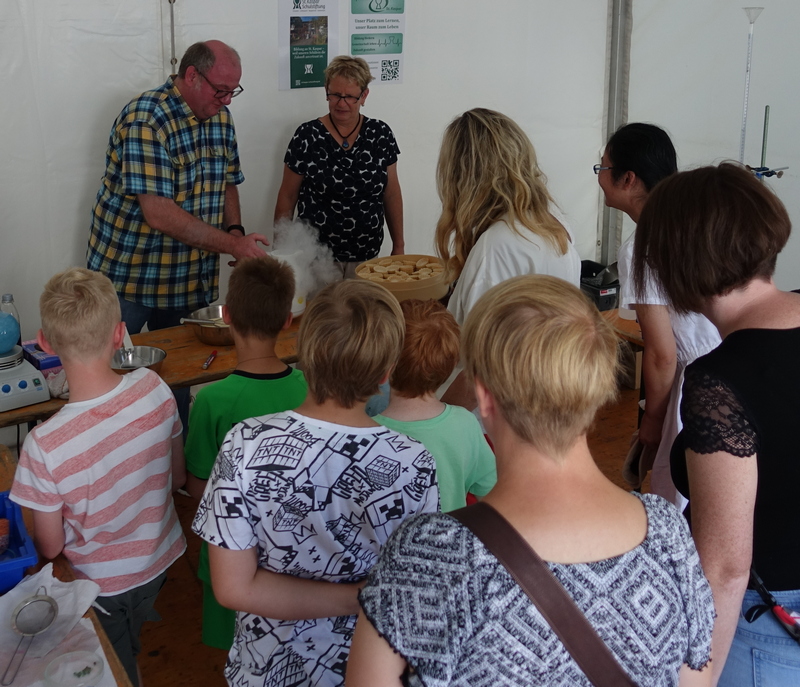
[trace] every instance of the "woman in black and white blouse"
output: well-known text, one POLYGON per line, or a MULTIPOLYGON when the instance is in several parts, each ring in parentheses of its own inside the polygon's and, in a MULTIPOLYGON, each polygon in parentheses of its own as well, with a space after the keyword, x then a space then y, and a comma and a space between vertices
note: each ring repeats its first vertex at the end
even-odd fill
POLYGON ((353 276, 355 265, 378 255, 383 239, 384 219, 392 241, 392 254, 404 253, 402 196, 396 169, 399 150, 391 130, 384 122, 361 115, 361 109, 369 94, 368 86, 372 78, 367 62, 360 58, 338 56, 331 61, 325 72, 325 87, 329 113, 299 126, 291 140, 284 159, 285 167, 274 215, 275 221, 293 217, 296 207, 298 216, 319 230, 320 241, 330 247, 345 276, 353 276))

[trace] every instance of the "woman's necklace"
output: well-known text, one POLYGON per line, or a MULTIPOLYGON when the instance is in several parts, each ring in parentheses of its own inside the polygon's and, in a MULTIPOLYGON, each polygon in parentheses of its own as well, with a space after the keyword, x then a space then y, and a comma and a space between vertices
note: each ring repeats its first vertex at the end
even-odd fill
POLYGON ((342 135, 331 116, 329 119, 336 132, 343 140, 341 146, 343 149, 347 150, 350 146, 348 139, 356 130, 359 126, 361 122, 361 117, 360 113, 358 119, 356 126, 346 135, 342 135))

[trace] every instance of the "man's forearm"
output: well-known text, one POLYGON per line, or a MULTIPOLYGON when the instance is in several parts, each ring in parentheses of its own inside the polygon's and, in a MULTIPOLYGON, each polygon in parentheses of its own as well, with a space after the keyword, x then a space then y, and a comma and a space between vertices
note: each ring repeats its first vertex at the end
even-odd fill
POLYGON ((232 225, 242 225, 240 203, 238 188, 235 184, 227 184, 225 194, 225 200, 223 216, 223 221, 226 228, 232 225))
POLYGON ((158 196, 146 195, 137 196, 145 218, 149 226, 181 242, 194 247, 211 252, 233 254, 236 244, 236 237, 231 236, 224 232, 192 215, 181 208, 171 199, 158 196))
POLYGON ((259 244, 267 245, 268 241, 264 235, 253 233, 243 237, 237 232, 232 234, 218 229, 195 217, 182 209, 170 199, 151 195, 138 195, 138 199, 146 221, 152 228, 162 232, 183 243, 206 251, 233 255, 237 260, 250 257, 259 257, 264 255, 264 250, 259 244))

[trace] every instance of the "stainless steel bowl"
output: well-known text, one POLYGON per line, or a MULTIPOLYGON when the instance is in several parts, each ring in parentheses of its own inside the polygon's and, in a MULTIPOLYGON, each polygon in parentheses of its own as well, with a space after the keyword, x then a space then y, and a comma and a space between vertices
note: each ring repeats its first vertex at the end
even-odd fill
POLYGON ((147 346, 135 346, 132 348, 124 348, 116 350, 112 358, 111 367, 118 372, 125 373, 144 367, 159 372, 167 353, 163 349, 147 346))
MULTIPOLYGON (((184 325, 190 327, 195 335, 201 342, 211 346, 224 346, 233 345, 233 337, 229 327, 225 324, 215 325, 202 325, 188 322, 184 325)), ((210 320, 221 320, 222 316, 222 305, 214 305, 194 311, 190 314, 189 319, 210 320)))

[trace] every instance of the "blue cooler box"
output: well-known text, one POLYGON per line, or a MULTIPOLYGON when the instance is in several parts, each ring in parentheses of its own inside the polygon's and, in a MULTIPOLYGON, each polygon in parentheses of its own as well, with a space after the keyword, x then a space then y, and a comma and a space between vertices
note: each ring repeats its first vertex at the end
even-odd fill
POLYGON ((0 594, 7 592, 21 581, 27 568, 38 563, 38 556, 32 539, 28 534, 25 527, 20 506, 9 499, 9 492, 0 492, 0 518, 5 518, 9 520, 9 548, 0 557, 0 594))

